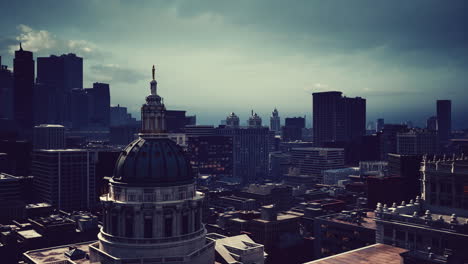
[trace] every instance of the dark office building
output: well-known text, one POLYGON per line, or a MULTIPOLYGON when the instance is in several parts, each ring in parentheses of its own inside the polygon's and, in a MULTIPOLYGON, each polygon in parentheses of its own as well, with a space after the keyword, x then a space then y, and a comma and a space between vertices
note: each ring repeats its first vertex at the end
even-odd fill
POLYGON ((166 130, 170 133, 181 133, 184 129, 184 127, 193 123, 193 116, 186 116, 186 111, 176 110, 167 110, 166 113, 166 130))
POLYGON ((409 131, 407 127, 407 125, 393 124, 385 124, 383 129, 380 135, 380 150, 381 154, 380 156, 381 160, 387 160, 388 157, 387 154, 392 153, 397 153, 397 137, 398 133, 404 133, 409 131))
POLYGON ((42 200, 62 210, 70 210, 93 209, 97 202, 95 174, 95 162, 94 153, 81 149, 68 149, 64 150, 37 150, 33 152, 32 173, 34 177, 34 186, 38 196, 42 200))
POLYGON ((404 188, 396 190, 402 195, 400 200, 409 200, 415 197, 420 194, 421 187, 420 174, 420 165, 422 161, 422 155, 410 155, 388 154, 388 168, 390 177, 401 177, 404 182, 404 188))
POLYGON ((286 118, 285 121, 285 126, 282 127, 282 137, 283 141, 291 141, 302 140, 302 131, 305 127, 305 118, 301 117, 293 117, 291 118, 286 118))
POLYGON ((136 125, 122 125, 120 126, 111 126, 109 131, 110 141, 111 144, 120 145, 127 145, 134 140, 135 140, 136 135, 140 132, 140 126, 136 125))
POLYGON ((189 137, 187 150, 193 169, 200 174, 224 177, 232 177, 233 161, 233 138, 229 136, 213 135, 211 136, 193 136, 189 137))
POLYGON ((451 134, 451 101, 449 100, 437 100, 437 129, 439 137, 439 142, 442 144, 446 144, 450 138, 451 134))
POLYGON ((381 160, 380 154, 381 156, 380 146, 381 148, 380 139, 381 133, 376 133, 378 134, 371 135, 367 135, 362 137, 360 146, 359 151, 359 160, 362 161, 374 161, 381 160))
POLYGON ((109 84, 103 83, 93 83, 93 89, 86 89, 87 95, 88 95, 89 105, 91 111, 90 116, 90 125, 93 127, 105 128, 109 128, 110 124, 110 91, 109 84))
POLYGON ((215 130, 218 134, 232 137, 233 141, 233 177, 239 180, 243 183, 255 182, 265 178, 268 176, 268 158, 272 143, 269 128, 265 127, 254 128, 250 127, 248 128, 222 128, 215 130))
POLYGON ((13 75, 11 71, 4 65, 2 64, 0 55, 0 118, 13 119, 13 75))
POLYGON ((75 88, 83 89, 83 59, 71 53, 58 56, 52 55, 48 57, 41 57, 37 58, 37 83, 47 87, 45 88, 55 100, 55 108, 48 111, 58 114, 57 120, 46 120, 46 123, 57 123, 69 126, 71 121, 70 96, 70 91, 75 88))
POLYGON ((74 88, 83 88, 83 59, 74 54, 70 53, 68 54, 64 54, 60 56, 52 55, 48 57, 37 57, 37 78, 38 82, 43 83, 51 84, 55 85, 64 92, 70 91, 74 88))
POLYGON ((343 142, 347 142, 355 140, 359 140, 361 136, 365 135, 366 127, 366 100, 360 97, 352 98, 342 97, 342 93, 333 91, 334 92, 327 92, 313 93, 313 117, 314 143, 318 146, 322 146, 324 142, 336 141, 343 142))
POLYGON ((6 153, 7 164, 9 173, 18 176, 30 176, 32 143, 29 141, 10 139, 0 141, 0 153, 6 153))
POLYGON ((70 95, 70 105, 71 127, 74 131, 75 130, 85 129, 89 127, 90 118, 92 109, 90 103, 89 97, 85 89, 75 88, 70 91, 69 97, 70 95))
POLYGON ((15 51, 14 66, 13 83, 14 89, 13 94, 14 114, 14 118, 23 132, 32 130, 34 120, 33 107, 34 89, 33 91, 34 83, 34 74, 35 70, 33 56, 32 52, 23 50, 20 43, 20 50, 15 51))

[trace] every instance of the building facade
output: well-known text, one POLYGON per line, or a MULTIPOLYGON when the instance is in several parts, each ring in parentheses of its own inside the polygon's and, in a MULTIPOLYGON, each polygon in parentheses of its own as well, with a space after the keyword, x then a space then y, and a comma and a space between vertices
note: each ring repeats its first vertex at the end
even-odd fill
POLYGON ((95 170, 94 153, 80 149, 74 149, 50 150, 36 150, 33 152, 32 173, 34 177, 34 188, 39 198, 61 210, 73 210, 90 209, 95 207, 97 203, 95 179, 95 170))
POLYGON ((65 129, 63 125, 58 125, 42 124, 34 127, 33 138, 33 149, 65 149, 65 129))
POLYGON ((270 118, 270 129, 271 131, 275 131, 275 133, 279 133, 281 129, 281 123, 279 113, 277 109, 275 108, 272 113, 272 115, 270 118))

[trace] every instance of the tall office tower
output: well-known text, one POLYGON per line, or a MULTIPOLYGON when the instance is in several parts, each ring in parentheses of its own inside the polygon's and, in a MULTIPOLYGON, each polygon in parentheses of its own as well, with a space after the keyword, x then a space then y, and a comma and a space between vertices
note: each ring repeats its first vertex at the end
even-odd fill
POLYGON ((231 127, 239 127, 239 117, 233 112, 231 112, 226 118, 226 126, 231 127))
POLYGON ((331 91, 333 92, 327 92, 313 93, 313 118, 314 142, 317 146, 321 146, 326 142, 348 142, 360 139, 361 136, 365 135, 366 123, 366 100, 360 97, 352 98, 343 97, 341 92, 331 91))
POLYGON ((344 168, 344 149, 340 148, 326 148, 309 147, 305 148, 293 148, 291 151, 292 162, 292 166, 299 169, 299 175, 305 175, 312 176, 317 183, 323 183, 323 179, 322 172, 326 170, 344 168))
POLYGON ((52 55, 48 57, 41 57, 37 58, 37 82, 48 87, 48 89, 56 101, 56 108, 59 110, 54 110, 59 113, 58 120, 51 120, 48 122, 58 122, 58 123, 70 125, 71 118, 70 113, 70 100, 69 96, 72 89, 76 88, 83 89, 83 59, 71 53, 58 56, 52 55))
POLYGON ((436 132, 431 130, 423 130, 413 129, 408 132, 398 133, 397 136, 397 149, 396 153, 406 155, 413 155, 436 154, 438 151, 438 137, 436 132))
POLYGON ((228 179, 232 177, 233 154, 233 138, 228 136, 216 135, 212 135, 210 136, 190 136, 188 141, 187 152, 192 166, 195 172, 204 175, 210 175, 225 179, 228 179))
POLYGON ((32 171, 34 178, 35 189, 40 199, 51 204, 59 209, 69 210, 92 209, 96 204, 97 200, 95 188, 95 167, 93 153, 85 150, 75 149, 65 149, 61 150, 37 150, 33 151, 32 171))
POLYGON ((73 130, 77 130, 86 129, 90 127, 91 119, 93 115, 95 103, 93 97, 92 99, 85 89, 75 88, 69 92, 70 104, 69 106, 70 110, 70 115, 71 127, 73 130))
POLYGON ((383 130, 385 123, 383 118, 379 118, 378 120, 377 118, 376 125, 376 132, 381 132, 383 130))
POLYGON ((302 132, 305 127, 305 118, 301 117, 293 117, 291 118, 286 118, 285 121, 285 126, 282 127, 282 140, 286 142, 291 141, 302 140, 302 132))
POLYGON ((13 119, 13 76, 12 72, 8 69, 6 65, 2 65, 1 56, 0 57, 0 118, 13 119))
POLYGON ((65 149, 65 128, 61 125, 42 124, 34 127, 33 136, 33 149, 65 149))
POLYGON ((281 126, 280 117, 277 109, 275 108, 273 112, 272 111, 272 116, 270 118, 270 130, 272 131, 276 131, 274 132, 279 133, 281 129, 281 126))
POLYGON ((88 97, 90 110, 91 110, 89 118, 90 124, 92 127, 103 128, 108 129, 110 125, 110 91, 109 84, 103 83, 93 83, 93 88, 89 89, 85 89, 88 97))
POLYGON ((379 141, 380 139, 380 160, 387 160, 387 155, 390 153, 397 153, 397 137, 398 133, 404 133, 409 131, 406 125, 396 124, 385 124, 380 136, 379 141))
POLYGON ((442 144, 446 144, 450 138, 451 134, 451 122, 452 124, 451 115, 451 100, 437 100, 437 129, 439 137, 439 143, 442 144))
POLYGON ((13 83, 14 89, 13 94, 14 114, 14 118, 24 133, 24 130, 32 130, 34 119, 33 108, 34 100, 33 102, 34 92, 33 88, 34 86, 34 73, 35 69, 34 66, 33 53, 29 51, 24 51, 20 43, 20 50, 15 51, 14 66, 13 83))
POLYGON ((233 150, 233 177, 234 179, 243 183, 250 183, 267 177, 268 173, 268 157, 272 144, 271 135, 267 127, 227 127, 215 130, 217 134, 232 137, 233 150))
POLYGON ((437 129, 437 118, 436 116, 432 116, 428 118, 426 122, 426 128, 429 130, 436 131, 437 129))
POLYGON ((252 109, 252 111, 250 118, 249 116, 248 122, 248 126, 254 128, 258 128, 262 127, 262 121, 261 117, 256 114, 258 113, 254 113, 252 109))

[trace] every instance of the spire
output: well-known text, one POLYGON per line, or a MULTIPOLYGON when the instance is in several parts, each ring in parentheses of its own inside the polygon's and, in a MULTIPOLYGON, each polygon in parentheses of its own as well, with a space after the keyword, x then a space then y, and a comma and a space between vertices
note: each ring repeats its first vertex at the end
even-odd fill
POLYGON ((152 80, 155 80, 155 67, 153 64, 152 71, 152 80))
POLYGON ((19 46, 20 44, 20 49, 18 50, 23 51, 22 44, 20 41, 19 46))

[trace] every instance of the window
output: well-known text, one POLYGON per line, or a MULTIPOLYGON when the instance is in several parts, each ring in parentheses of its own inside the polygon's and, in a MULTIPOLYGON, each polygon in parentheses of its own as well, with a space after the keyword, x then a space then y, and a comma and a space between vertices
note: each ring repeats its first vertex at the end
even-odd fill
POLYGON ((126 216, 125 221, 125 236, 128 237, 133 237, 133 218, 131 214, 129 212, 126 216))
POLYGON ((171 216, 167 216, 166 218, 165 216, 165 220, 164 227, 165 237, 171 237, 172 235, 172 218, 171 216))
POLYGON ((182 217, 182 234, 186 234, 189 233, 189 220, 188 213, 184 213, 184 215, 182 217))
POLYGON ((148 215, 144 216, 144 238, 152 238, 153 234, 153 220, 151 216, 146 216, 148 215))

